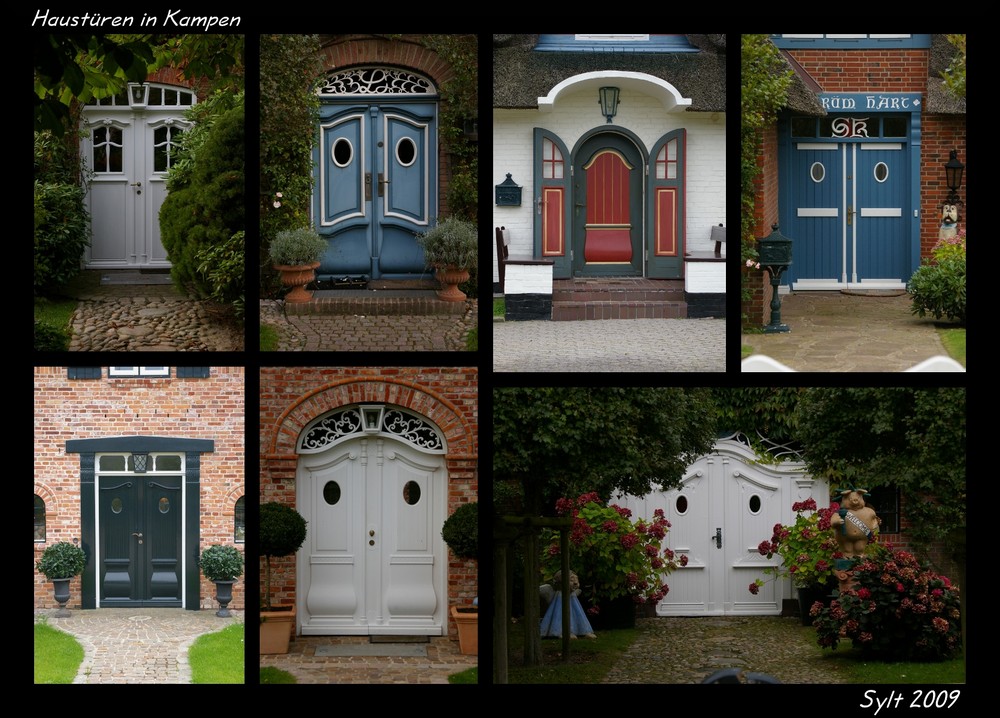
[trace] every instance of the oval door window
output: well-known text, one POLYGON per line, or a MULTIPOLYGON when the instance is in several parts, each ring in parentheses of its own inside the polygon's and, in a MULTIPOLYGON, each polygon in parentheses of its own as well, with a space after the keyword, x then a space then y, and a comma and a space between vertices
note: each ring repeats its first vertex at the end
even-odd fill
POLYGON ((404 166, 409 166, 413 164, 416 158, 416 144, 409 138, 404 137, 397 142, 396 149, 396 158, 399 163, 404 166))
POLYGON ((120 498, 117 497, 112 500, 111 505, 111 509, 114 514, 120 514, 123 509, 123 504, 120 498))
POLYGON ((324 485, 323 492, 324 500, 330 505, 336 505, 339 501, 341 497, 341 489, 338 483, 334 481, 329 481, 324 485))
POLYGON ((678 514, 681 515, 685 514, 688 508, 688 501, 685 495, 681 495, 676 498, 675 504, 675 508, 678 514))
POLYGON ((159 501, 159 510, 161 514, 165 514, 169 512, 170 508, 170 503, 168 498, 162 497, 159 501))
POLYGON ((759 496, 755 494, 750 497, 749 502, 749 509, 752 514, 756 514, 760 512, 761 506, 761 500, 759 496))
POLYGON ((874 176, 876 180, 881 183, 885 182, 888 178, 889 172, 889 168, 885 162, 878 162, 874 168, 874 176))
POLYGON ((414 481, 408 481, 403 488, 403 497, 405 502, 409 505, 414 505, 419 501, 421 493, 419 485, 414 481))
POLYGON ((810 176, 815 183, 821 183, 825 177, 825 168, 823 164, 819 162, 814 162, 810 169, 810 176))
POLYGON ((350 164, 353 157, 353 147, 347 138, 340 138, 334 143, 332 151, 334 163, 339 167, 345 167, 350 164))

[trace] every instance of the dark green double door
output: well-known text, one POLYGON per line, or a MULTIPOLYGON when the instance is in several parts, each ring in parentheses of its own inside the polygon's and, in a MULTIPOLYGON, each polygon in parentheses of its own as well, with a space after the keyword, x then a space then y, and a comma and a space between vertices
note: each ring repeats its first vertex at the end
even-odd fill
POLYGON ((99 539, 99 573, 98 578, 100 606, 169 607, 182 607, 182 523, 183 505, 181 476, 106 476, 99 479, 98 501, 99 539))

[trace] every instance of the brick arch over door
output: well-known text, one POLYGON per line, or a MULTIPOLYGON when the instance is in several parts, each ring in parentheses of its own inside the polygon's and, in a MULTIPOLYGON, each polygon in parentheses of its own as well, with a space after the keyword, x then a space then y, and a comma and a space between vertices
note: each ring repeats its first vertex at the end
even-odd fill
POLYGON ((454 470, 464 471, 469 461, 476 461, 476 444, 473 430, 464 416, 450 401, 427 388, 411 382, 381 378, 368 380, 352 378, 320 386, 299 398, 280 415, 271 427, 262 427, 266 433, 261 437, 265 463, 264 470, 272 482, 294 481, 298 456, 296 452, 297 442, 302 432, 311 421, 328 412, 349 405, 363 403, 384 403, 402 407, 425 417, 439 427, 445 438, 447 447, 446 460, 450 476, 454 470))

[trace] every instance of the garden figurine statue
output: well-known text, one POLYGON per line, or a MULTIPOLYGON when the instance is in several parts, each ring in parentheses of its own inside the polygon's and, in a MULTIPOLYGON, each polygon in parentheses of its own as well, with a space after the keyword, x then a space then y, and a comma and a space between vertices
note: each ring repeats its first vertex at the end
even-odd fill
POLYGON ((879 520, 874 510, 866 506, 864 497, 868 494, 866 489, 852 487, 840 491, 840 510, 831 515, 831 528, 835 533, 842 557, 835 559, 834 572, 840 583, 840 591, 850 590, 853 581, 852 575, 854 565, 863 558, 869 542, 874 540, 878 530, 879 520))
MULTIPOLYGON (((562 637, 562 593, 548 584, 543 584, 540 588, 540 594, 550 602, 541 622, 541 637, 562 637)), ((576 639, 579 635, 588 638, 596 638, 591 625, 579 600, 578 596, 581 591, 577 575, 571 571, 569 576, 570 596, 570 638, 576 639)), ((554 582, 555 586, 561 586, 561 570, 554 575, 554 582)))
POLYGON ((949 239, 956 236, 957 232, 958 212, 958 208, 956 204, 947 203, 943 205, 942 214, 942 221, 939 233, 939 240, 949 239))

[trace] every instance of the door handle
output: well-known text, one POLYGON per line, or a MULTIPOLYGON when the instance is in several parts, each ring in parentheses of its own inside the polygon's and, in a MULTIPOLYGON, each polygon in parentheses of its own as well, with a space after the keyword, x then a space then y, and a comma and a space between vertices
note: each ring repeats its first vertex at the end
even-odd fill
POLYGON ((722 545, 722 532, 721 527, 717 527, 715 535, 710 537, 710 540, 714 540, 718 549, 721 549, 722 545))
POLYGON ((138 188, 136 192, 137 195, 141 195, 142 192, 141 187, 141 181, 139 182, 130 183, 129 187, 130 186, 138 188))
POLYGON ((132 535, 139 538, 138 544, 143 544, 143 534, 140 532, 134 532, 132 535))
POLYGON ((850 226, 852 225, 852 220, 854 212, 852 206, 849 205, 847 209, 847 225, 850 226))
POLYGON ((378 196, 383 198, 384 194, 384 185, 389 184, 390 180, 384 178, 384 173, 378 173, 378 196))
POLYGON ((365 186, 365 201, 371 201, 372 197, 372 186, 371 188, 372 180, 371 173, 366 171, 364 180, 365 186))
POLYGON ((370 540, 369 541, 369 546, 374 546, 375 544, 374 538, 375 532, 372 528, 369 531, 370 540))

